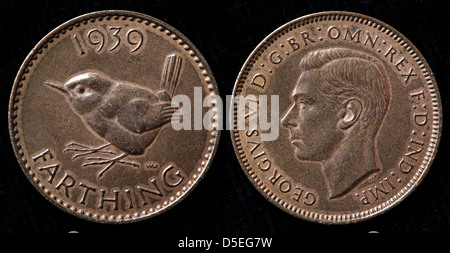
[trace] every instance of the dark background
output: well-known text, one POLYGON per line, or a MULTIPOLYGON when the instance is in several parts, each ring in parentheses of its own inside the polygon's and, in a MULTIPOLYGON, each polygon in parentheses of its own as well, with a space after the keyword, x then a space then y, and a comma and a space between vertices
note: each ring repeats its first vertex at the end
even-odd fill
POLYGON ((74 230, 83 233, 154 233, 165 234, 176 233, 183 236, 198 235, 269 235, 312 233, 352 233, 365 234, 371 231, 382 233, 449 233, 450 174, 446 159, 449 154, 448 122, 450 94, 449 36, 447 14, 450 10, 449 1, 323 1, 177 1, 128 1, 120 0, 98 1, 77 0, 67 1, 0 1, 0 6, 0 97, 1 102, 0 183, 0 232, 30 232, 35 233, 46 232, 67 233, 74 230), (243 64, 255 47, 268 35, 280 26, 294 19, 314 12, 336 10, 356 12, 374 17, 392 26, 408 38, 424 56, 433 71, 438 84, 444 109, 444 124, 440 147, 433 165, 423 182, 412 194, 396 207, 376 218, 352 225, 320 225, 293 217, 268 202, 253 186, 243 172, 233 151, 229 131, 223 131, 217 153, 210 168, 205 177, 190 195, 173 208, 153 218, 135 223, 118 225, 97 224, 74 217, 60 210, 43 198, 28 181, 18 164, 10 143, 8 128, 8 102, 14 79, 23 61, 34 46, 50 31, 66 21, 85 13, 108 9, 120 9, 140 12, 164 21, 185 35, 201 52, 212 69, 222 96, 232 94, 234 83, 243 64))

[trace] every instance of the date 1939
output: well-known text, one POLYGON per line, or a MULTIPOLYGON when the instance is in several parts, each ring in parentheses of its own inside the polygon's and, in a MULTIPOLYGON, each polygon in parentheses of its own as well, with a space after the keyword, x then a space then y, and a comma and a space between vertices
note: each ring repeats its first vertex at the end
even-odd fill
POLYGON ((73 43, 80 56, 86 56, 90 47, 95 52, 100 54, 106 51, 110 52, 114 52, 120 49, 124 45, 128 47, 131 53, 138 53, 145 43, 144 42, 146 38, 141 30, 134 28, 126 28, 119 26, 106 26, 105 28, 101 27, 91 28, 79 33, 74 33, 72 36, 73 43))

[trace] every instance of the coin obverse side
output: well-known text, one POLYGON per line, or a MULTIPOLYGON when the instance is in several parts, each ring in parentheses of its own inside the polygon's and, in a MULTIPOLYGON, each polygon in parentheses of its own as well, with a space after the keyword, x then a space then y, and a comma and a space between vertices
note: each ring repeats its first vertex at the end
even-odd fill
POLYGON ((170 208, 179 202, 199 183, 210 165, 218 143, 220 133, 213 119, 200 131, 176 130, 170 125, 174 122, 192 123, 189 117, 181 118, 179 108, 170 103, 177 94, 193 102, 194 94, 210 98, 208 106, 204 105, 202 116, 208 111, 214 118, 217 114, 212 110, 218 89, 209 67, 202 56, 187 38, 170 26, 150 16, 128 11, 100 11, 77 17, 63 24, 45 36, 31 52, 19 70, 12 91, 9 110, 10 133, 14 150, 22 169, 33 185, 52 203, 73 215, 92 221, 106 223, 127 223, 151 217, 170 208))
POLYGON ((235 152, 245 173, 257 189, 272 203, 292 215, 319 223, 334 224, 354 223, 373 217, 393 207, 410 194, 425 176, 435 156, 440 137, 442 120, 440 95, 433 74, 420 52, 401 34, 389 26, 371 17, 347 12, 324 12, 301 17, 282 26, 262 41, 249 57, 242 69, 236 82, 233 95, 245 97, 245 103, 234 103, 232 109, 234 117, 231 133, 235 152), (279 117, 270 120, 279 120, 279 134, 277 140, 263 141, 261 135, 270 131, 260 128, 261 119, 254 109, 261 109, 260 95, 267 95, 269 120, 272 114, 270 105, 271 95, 279 95, 279 117), (238 113, 241 104, 245 104, 245 127, 238 129, 238 113), (257 115, 258 126, 249 124, 250 115, 257 115))

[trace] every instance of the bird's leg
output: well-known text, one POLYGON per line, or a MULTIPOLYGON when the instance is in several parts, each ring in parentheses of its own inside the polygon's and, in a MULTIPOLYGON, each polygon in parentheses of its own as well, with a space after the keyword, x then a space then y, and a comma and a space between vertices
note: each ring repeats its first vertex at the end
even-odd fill
POLYGON ((95 157, 88 157, 84 159, 87 160, 92 160, 91 162, 87 162, 82 165, 84 167, 91 165, 107 164, 98 174, 98 179, 109 169, 114 165, 117 163, 120 163, 133 166, 139 168, 140 168, 139 164, 130 161, 122 160, 124 158, 129 155, 125 153, 123 153, 113 158, 95 157))
POLYGON ((110 143, 105 144, 98 147, 94 148, 88 146, 73 142, 70 142, 63 151, 63 153, 70 152, 70 151, 75 152, 80 152, 72 157, 72 161, 79 157, 95 153, 113 154, 117 154, 116 153, 109 150, 102 150, 105 148, 111 145, 110 143))
POLYGON ((88 162, 83 164, 82 166, 94 165, 99 164, 103 164, 113 162, 115 162, 130 165, 134 166, 135 167, 140 168, 139 164, 130 161, 122 160, 124 158, 128 155, 124 153, 122 153, 122 154, 118 156, 113 158, 97 157, 86 157, 85 160, 90 160, 93 162, 88 162))

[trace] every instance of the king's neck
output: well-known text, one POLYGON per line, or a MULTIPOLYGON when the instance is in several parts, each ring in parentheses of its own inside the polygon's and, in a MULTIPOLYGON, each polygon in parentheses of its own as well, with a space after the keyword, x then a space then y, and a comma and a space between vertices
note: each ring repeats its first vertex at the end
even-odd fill
POLYGON ((363 180, 380 169, 377 160, 375 146, 372 138, 372 141, 359 139, 358 141, 348 139, 343 141, 340 149, 329 159, 322 162, 325 175, 326 176, 329 188, 329 199, 340 197, 347 193, 363 180))

